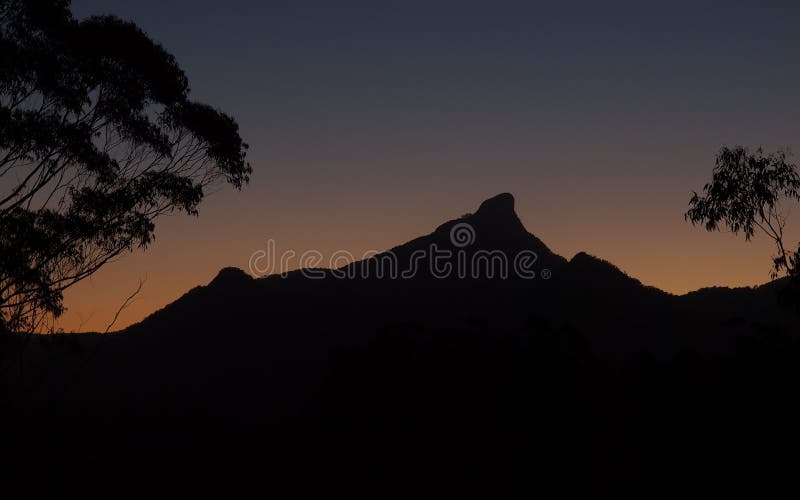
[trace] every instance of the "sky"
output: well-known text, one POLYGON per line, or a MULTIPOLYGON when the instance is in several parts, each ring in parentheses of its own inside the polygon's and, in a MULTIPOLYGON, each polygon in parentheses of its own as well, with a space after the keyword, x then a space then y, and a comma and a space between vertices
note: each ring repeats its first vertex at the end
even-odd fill
MULTIPOLYGON (((750 243, 728 233, 708 233, 683 221, 689 197, 709 180, 716 152, 724 145, 762 146, 768 149, 800 147, 797 113, 800 96, 800 5, 796 2, 629 2, 625 3, 525 2, 301 2, 73 0, 74 15, 111 14, 133 21, 174 54, 189 78, 193 98, 221 108, 238 119, 254 170, 251 183, 241 193, 226 188, 207 197, 198 217, 176 216, 159 220, 154 245, 110 265, 66 293, 67 311, 58 324, 67 331, 103 331, 140 279, 146 281, 135 302, 123 311, 115 328, 137 322, 195 286, 207 284, 223 266, 248 267, 249 257, 273 239, 278 251, 315 249, 321 252, 383 250, 432 231, 442 222, 475 210, 482 200, 502 192, 513 192, 521 221, 554 251, 568 258, 582 250, 610 261, 643 282, 677 294, 708 286, 752 286, 769 280, 771 241, 761 237, 750 243)), ((800 212, 788 206, 791 242, 800 240, 800 212)))

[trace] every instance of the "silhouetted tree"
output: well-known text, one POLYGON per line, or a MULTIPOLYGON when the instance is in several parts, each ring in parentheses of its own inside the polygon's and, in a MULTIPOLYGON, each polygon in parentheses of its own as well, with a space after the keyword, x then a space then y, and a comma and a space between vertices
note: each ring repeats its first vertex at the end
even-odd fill
POLYGON ((787 219, 781 209, 781 201, 800 201, 800 173, 795 165, 787 161, 787 153, 783 151, 765 154, 760 147, 753 152, 741 146, 731 148, 723 147, 716 157, 716 165, 713 171, 712 181, 704 186, 702 196, 694 192, 685 218, 695 224, 703 224, 708 231, 718 230, 722 224, 736 234, 742 232, 748 242, 759 229, 776 243, 777 253, 773 258, 773 279, 783 273, 790 276, 800 276, 800 244, 797 250, 787 249, 783 234, 787 219))
POLYGON ((13 330, 35 329, 42 318, 62 313, 62 291, 85 278, 122 253, 147 246, 154 237, 155 219, 164 213, 181 212, 195 214, 209 184, 226 182, 239 189, 248 182, 252 170, 246 159, 246 148, 233 118, 209 106, 190 100, 187 78, 172 55, 133 24, 108 15, 77 21, 71 14, 69 0, 0 0, 0 323, 13 330))

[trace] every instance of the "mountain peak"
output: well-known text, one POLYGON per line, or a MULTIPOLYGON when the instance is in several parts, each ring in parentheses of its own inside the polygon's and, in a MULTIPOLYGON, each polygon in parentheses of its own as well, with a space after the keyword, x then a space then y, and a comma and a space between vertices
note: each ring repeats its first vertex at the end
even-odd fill
POLYGON ((234 267, 227 267, 220 270, 216 277, 209 283, 209 286, 227 286, 233 284, 250 281, 252 281, 253 278, 241 269, 234 267))
POLYGON ((476 214, 499 216, 515 215, 515 200, 513 195, 509 193, 501 193, 482 202, 476 214))
POLYGON ((504 232, 508 235, 516 233, 528 234, 515 211, 515 200, 513 195, 509 193, 501 193, 482 202, 477 211, 469 218, 469 222, 477 226, 481 226, 484 230, 488 229, 492 232, 504 232))

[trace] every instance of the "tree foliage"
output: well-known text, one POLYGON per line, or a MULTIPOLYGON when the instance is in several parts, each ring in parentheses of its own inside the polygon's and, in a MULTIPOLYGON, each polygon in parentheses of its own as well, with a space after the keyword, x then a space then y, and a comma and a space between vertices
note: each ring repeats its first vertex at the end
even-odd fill
POLYGON ((238 189, 248 182, 252 170, 246 159, 246 148, 233 118, 208 105, 191 100, 187 78, 173 56, 132 23, 108 15, 78 20, 72 16, 68 0, 0 0, 0 323, 13 330, 35 329, 44 318, 63 313, 63 291, 124 253, 147 246, 154 238, 155 220, 162 214, 180 212, 195 215, 208 185, 225 182, 238 189))
POLYGON ((719 230, 722 225, 735 234, 743 233, 748 242, 759 229, 776 243, 777 253, 773 258, 772 278, 785 274, 791 276, 800 276, 800 244, 797 250, 787 249, 784 234, 787 220, 781 208, 784 202, 800 201, 800 174, 796 165, 787 161, 787 152, 765 153, 760 147, 753 152, 741 146, 731 148, 723 147, 717 156, 711 182, 703 187, 703 196, 694 191, 685 218, 695 224, 701 224, 709 231, 719 230))

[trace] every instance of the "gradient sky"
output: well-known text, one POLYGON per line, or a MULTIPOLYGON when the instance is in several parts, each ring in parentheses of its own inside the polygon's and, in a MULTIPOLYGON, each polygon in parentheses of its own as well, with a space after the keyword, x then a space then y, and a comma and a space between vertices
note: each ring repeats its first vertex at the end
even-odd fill
MULTIPOLYGON (((715 153, 724 143, 769 147, 798 147, 800 3, 629 3, 441 2, 299 2, 74 0, 75 15, 110 13, 134 21, 175 55, 189 77, 194 98, 214 104, 238 118, 255 171, 251 185, 239 194, 226 189, 207 198, 199 216, 161 219, 153 247, 112 264, 68 293, 61 325, 67 330, 103 330, 140 278, 148 280, 136 302, 124 312, 117 326, 127 326, 175 299, 194 286, 207 283, 224 265, 246 268, 250 255, 273 237, 280 249, 361 252, 385 249, 431 231, 441 222, 475 210, 482 200, 505 190, 516 194, 517 211, 527 228, 567 259, 581 250, 606 258, 645 283, 676 293, 712 285, 755 285, 769 280, 771 247, 765 238, 749 244, 729 234, 710 234, 683 221, 690 193, 709 179, 715 153)), ((800 213, 795 213, 792 237, 800 239, 800 213)))

